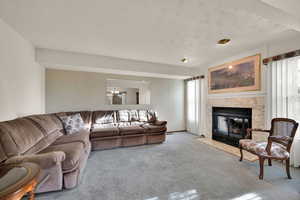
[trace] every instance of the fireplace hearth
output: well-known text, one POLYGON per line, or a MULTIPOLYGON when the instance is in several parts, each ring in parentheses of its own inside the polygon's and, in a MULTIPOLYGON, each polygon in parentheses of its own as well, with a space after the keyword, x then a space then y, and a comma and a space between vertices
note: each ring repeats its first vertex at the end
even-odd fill
POLYGON ((252 109, 250 108, 241 108, 221 107, 213 107, 212 110, 212 139, 217 140, 234 146, 238 146, 239 142, 239 140, 245 138, 247 128, 251 128, 252 126, 252 109))

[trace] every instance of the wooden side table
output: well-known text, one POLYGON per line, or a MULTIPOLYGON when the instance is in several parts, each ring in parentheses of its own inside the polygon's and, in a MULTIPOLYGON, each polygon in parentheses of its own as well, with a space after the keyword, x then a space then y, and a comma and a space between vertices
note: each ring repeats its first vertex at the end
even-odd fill
POLYGON ((40 172, 40 168, 37 164, 31 163, 22 163, 20 164, 12 164, 4 165, 0 167, 0 200, 20 200, 24 195, 28 194, 28 196, 29 200, 34 200, 34 191, 37 184, 37 176, 38 176, 40 172))

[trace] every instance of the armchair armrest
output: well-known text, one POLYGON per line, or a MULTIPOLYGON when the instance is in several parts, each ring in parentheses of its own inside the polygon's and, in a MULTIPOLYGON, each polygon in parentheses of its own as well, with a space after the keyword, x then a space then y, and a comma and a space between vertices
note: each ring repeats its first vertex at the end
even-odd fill
POLYGON ((44 153, 38 154, 25 155, 15 156, 10 158, 5 161, 6 164, 15 164, 25 162, 30 162, 38 164, 42 169, 48 168, 52 166, 60 163, 65 160, 65 153, 61 151, 57 151, 55 152, 44 153))
POLYGON ((275 142, 292 142, 293 140, 293 138, 288 136, 269 136, 269 138, 267 138, 275 142))
POLYGON ((258 129, 252 129, 248 128, 247 130, 247 134, 245 138, 247 139, 251 139, 252 137, 252 133, 253 131, 258 132, 266 132, 270 133, 270 130, 258 129))
POLYGON ((167 121, 163 121, 155 120, 157 121, 153 122, 153 125, 162 126, 167 124, 167 121))
POLYGON ((272 146, 272 142, 275 142, 283 145, 286 146, 288 152, 290 151, 290 147, 289 143, 290 145, 293 141, 293 138, 288 136, 269 136, 268 139, 268 143, 266 149, 266 150, 270 156, 270 151, 272 146))

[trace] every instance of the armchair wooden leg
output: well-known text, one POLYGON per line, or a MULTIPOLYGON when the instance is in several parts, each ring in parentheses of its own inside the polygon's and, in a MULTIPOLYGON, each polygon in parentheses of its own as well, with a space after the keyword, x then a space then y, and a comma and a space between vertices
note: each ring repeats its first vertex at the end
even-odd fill
POLYGON ((241 146, 240 149, 240 156, 241 154, 239 162, 240 161, 244 160, 243 159, 243 151, 241 146))
POLYGON ((268 165, 271 166, 272 166, 272 162, 271 159, 268 159, 268 165))
POLYGON ((286 161, 286 171, 288 178, 288 179, 292 179, 291 175, 290 174, 290 160, 289 157, 286 161))
POLYGON ((261 179, 262 181, 264 174, 264 161, 265 159, 261 157, 259 157, 260 171, 259 179, 261 179))

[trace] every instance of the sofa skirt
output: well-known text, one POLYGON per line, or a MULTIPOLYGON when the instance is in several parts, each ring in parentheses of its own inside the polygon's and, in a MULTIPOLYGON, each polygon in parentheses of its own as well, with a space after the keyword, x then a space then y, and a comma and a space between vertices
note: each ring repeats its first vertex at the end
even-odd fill
POLYGON ((143 145, 148 144, 155 144, 162 143, 165 141, 166 137, 165 131, 160 133, 141 134, 131 135, 117 136, 113 137, 91 138, 92 150, 101 150, 112 149, 122 147, 127 147, 143 145))
POLYGON ((165 132, 161 132, 163 133, 155 133, 147 135, 147 144, 156 144, 163 143, 165 141, 166 137, 166 136, 165 132))
POLYGON ((146 144, 147 137, 145 136, 147 135, 142 134, 138 134, 136 135, 127 135, 122 137, 122 147, 124 147, 137 146, 146 144))
POLYGON ((122 141, 122 140, 121 136, 117 136, 115 137, 109 137, 95 138, 91 138, 92 150, 100 150, 111 149, 121 147, 122 141))

